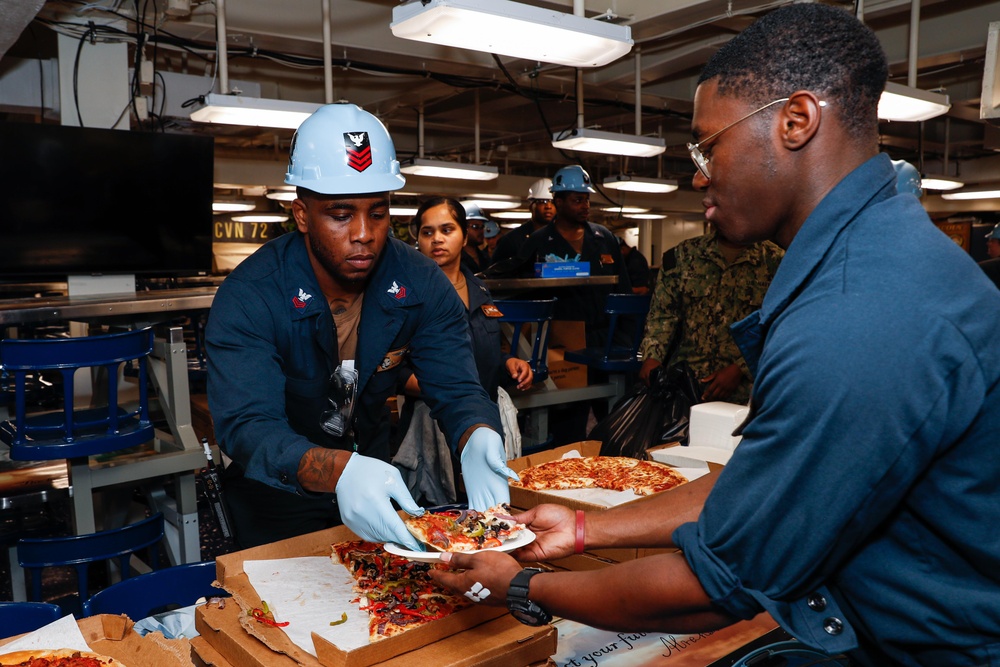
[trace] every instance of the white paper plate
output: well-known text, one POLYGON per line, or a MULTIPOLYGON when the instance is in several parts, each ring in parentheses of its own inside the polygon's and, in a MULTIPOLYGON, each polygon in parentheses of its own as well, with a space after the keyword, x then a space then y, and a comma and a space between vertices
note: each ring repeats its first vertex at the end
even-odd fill
MULTIPOLYGON (((386 542, 384 547, 387 552, 414 561, 432 563, 437 562, 440 558, 442 552, 432 551, 421 552, 412 551, 394 543, 386 542)), ((463 553, 478 553, 484 551, 493 551, 508 552, 524 546, 534 541, 536 536, 533 532, 524 528, 515 538, 509 540, 500 546, 476 551, 462 552, 463 553)))

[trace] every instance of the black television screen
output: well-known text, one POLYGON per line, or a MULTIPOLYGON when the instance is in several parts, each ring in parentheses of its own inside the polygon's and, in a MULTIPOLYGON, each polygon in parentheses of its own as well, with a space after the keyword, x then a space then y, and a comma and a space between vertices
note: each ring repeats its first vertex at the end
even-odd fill
POLYGON ((211 272, 212 265, 213 140, 209 137, 148 133, 39 124, 0 122, 0 228, 0 280, 62 278, 72 274, 133 274, 173 276, 211 272))

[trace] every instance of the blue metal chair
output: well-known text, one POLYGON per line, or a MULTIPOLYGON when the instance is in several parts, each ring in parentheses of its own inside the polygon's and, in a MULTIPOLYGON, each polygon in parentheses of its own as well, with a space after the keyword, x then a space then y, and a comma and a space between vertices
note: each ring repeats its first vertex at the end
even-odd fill
POLYGON ((193 604, 201 597, 224 597, 229 595, 225 590, 211 586, 216 577, 216 566, 214 560, 170 567, 134 577, 112 585, 94 594, 84 604, 84 615, 89 616, 99 614, 124 614, 133 620, 139 620, 154 614, 193 604))
POLYGON ((0 339, 0 362, 5 373, 14 377, 15 411, 13 419, 0 423, 0 440, 9 446, 11 460, 30 460, 73 459, 124 449, 153 439, 154 428, 149 416, 146 359, 153 350, 153 331, 148 328, 107 335, 65 339, 0 339), (57 371, 63 376, 63 411, 27 415, 26 376, 41 371, 57 371), (107 370, 106 406, 80 410, 74 409, 74 374, 79 368, 96 368, 107 370), (120 364, 138 360, 139 405, 131 410, 119 405, 118 372, 120 364))
POLYGON ((13 636, 33 631, 59 619, 64 615, 62 610, 58 605, 41 602, 0 602, 0 633, 5 637, 13 636))
POLYGON ((502 314, 499 320, 513 325, 511 340, 511 353, 517 357, 517 344, 520 340, 525 325, 536 324, 530 359, 527 360, 534 374, 534 383, 544 382, 548 376, 547 355, 550 323, 553 318, 555 299, 546 300, 503 300, 495 303, 502 314))
POLYGON ((89 596, 88 567, 91 563, 116 559, 123 581, 130 576, 131 569, 129 561, 133 554, 149 546, 149 560, 154 569, 159 566, 158 545, 164 536, 164 518, 160 512, 142 521, 119 528, 84 535, 48 538, 27 538, 19 540, 16 547, 18 564, 30 573, 31 581, 29 598, 35 601, 42 600, 42 570, 47 567, 74 566, 76 573, 79 599, 69 607, 78 617, 82 612, 84 603, 89 596))
POLYGON ((605 312, 609 317, 609 324, 606 341, 603 346, 591 346, 578 350, 566 351, 564 359, 613 373, 623 373, 638 372, 643 362, 638 357, 639 346, 642 340, 644 327, 650 304, 651 295, 619 294, 609 294, 605 306, 605 312), (615 344, 623 318, 632 323, 631 345, 627 347, 615 344))

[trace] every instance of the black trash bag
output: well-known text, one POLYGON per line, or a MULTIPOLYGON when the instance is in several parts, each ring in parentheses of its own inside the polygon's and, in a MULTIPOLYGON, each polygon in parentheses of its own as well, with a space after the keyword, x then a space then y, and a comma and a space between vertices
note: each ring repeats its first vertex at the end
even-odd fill
POLYGON ((624 397, 617 402, 609 414, 596 425, 589 434, 588 439, 602 441, 600 456, 625 456, 645 460, 647 449, 660 444, 677 441, 686 442, 689 423, 690 407, 701 399, 697 380, 686 363, 682 362, 667 369, 660 367, 651 372, 649 387, 640 382, 635 384, 624 397))

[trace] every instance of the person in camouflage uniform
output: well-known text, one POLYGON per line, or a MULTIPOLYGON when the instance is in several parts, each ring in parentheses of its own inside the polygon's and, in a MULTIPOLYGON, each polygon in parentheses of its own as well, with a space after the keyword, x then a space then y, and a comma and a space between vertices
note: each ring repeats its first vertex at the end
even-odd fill
POLYGON ((664 254, 640 349, 644 359, 640 377, 646 383, 652 369, 663 364, 668 366, 685 360, 705 387, 702 399, 748 403, 752 380, 746 364, 729 331, 729 326, 760 308, 765 293, 778 267, 783 251, 771 242, 762 242, 743 247, 730 243, 713 231, 706 235, 684 241, 664 254), (678 336, 671 357, 667 359, 674 335, 678 336))

